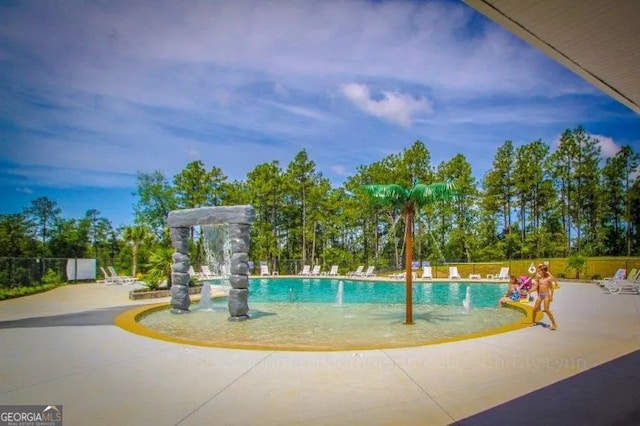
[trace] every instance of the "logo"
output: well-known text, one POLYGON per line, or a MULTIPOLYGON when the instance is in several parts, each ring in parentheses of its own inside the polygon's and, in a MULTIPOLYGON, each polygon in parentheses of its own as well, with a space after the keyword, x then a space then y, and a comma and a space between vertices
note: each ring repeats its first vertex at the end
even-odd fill
POLYGON ((0 405, 0 426, 61 426, 63 421, 62 405, 0 405))

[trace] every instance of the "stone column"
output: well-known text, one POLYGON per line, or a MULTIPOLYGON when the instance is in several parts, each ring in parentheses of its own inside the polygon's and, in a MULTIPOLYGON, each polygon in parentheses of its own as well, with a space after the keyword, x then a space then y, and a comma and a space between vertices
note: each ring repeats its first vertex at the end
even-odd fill
POLYGON ((189 281, 190 277, 188 272, 190 265, 190 260, 188 255, 190 227, 173 227, 169 229, 173 248, 177 251, 173 255, 171 295, 171 300, 172 312, 177 313, 184 313, 189 312, 190 301, 189 294, 189 281))
POLYGON ((249 310, 248 302, 249 286, 248 275, 249 271, 248 260, 248 252, 250 244, 250 230, 248 224, 231 224, 229 227, 229 237, 231 241, 231 246, 232 254, 231 258, 230 283, 232 287, 229 293, 228 300, 228 306, 231 320, 240 320, 249 318, 248 314, 249 310))

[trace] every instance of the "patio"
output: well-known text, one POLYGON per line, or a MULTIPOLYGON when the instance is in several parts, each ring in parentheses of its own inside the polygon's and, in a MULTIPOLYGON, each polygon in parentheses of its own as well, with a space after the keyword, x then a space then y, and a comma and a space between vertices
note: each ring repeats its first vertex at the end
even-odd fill
POLYGON ((555 424, 637 424, 640 417, 640 297, 631 295, 607 295, 597 285, 562 283, 553 306, 560 329, 553 332, 541 326, 478 339, 415 348, 346 352, 288 352, 231 350, 182 345, 136 336, 113 325, 113 318, 122 311, 141 304, 126 297, 130 287, 95 284, 69 285, 43 294, 0 302, 0 404, 63 404, 65 424, 167 424, 303 424, 308 425, 377 424, 494 424, 499 423, 538 424, 544 419, 555 424))

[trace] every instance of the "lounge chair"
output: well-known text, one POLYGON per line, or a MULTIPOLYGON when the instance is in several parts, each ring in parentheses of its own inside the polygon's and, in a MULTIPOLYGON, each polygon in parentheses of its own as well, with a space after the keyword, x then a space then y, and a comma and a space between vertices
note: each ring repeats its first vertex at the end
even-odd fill
POLYGON ((216 274, 212 273, 208 265, 202 265, 201 268, 201 273, 200 275, 201 279, 209 279, 216 278, 216 274))
POLYGON ((461 277, 458 271, 458 268, 454 266, 455 267, 449 267, 449 277, 447 277, 451 280, 452 279, 461 279, 461 277))
MULTIPOLYGON (((391 274, 390 277, 397 279, 405 279, 406 277, 406 271, 403 272, 395 274, 391 274)), ((415 281, 418 277, 417 276, 417 272, 415 271, 413 271, 412 273, 412 277, 415 281)))
POLYGON ((609 291, 609 293, 614 294, 640 294, 640 274, 637 274, 633 280, 624 279, 607 281, 605 284, 605 289, 609 291))
POLYGON ((347 275, 348 276, 361 276, 364 269, 364 265, 360 265, 355 271, 348 272, 347 275))
POLYGON ((102 267, 99 267, 104 277, 104 283, 107 284, 120 284, 120 283, 117 278, 115 278, 110 274, 102 267))
POLYGON ((268 266, 266 262, 262 263, 261 261, 260 268, 260 276, 269 276, 272 274, 270 274, 268 266))
POLYGON ((598 282, 600 286, 604 286, 605 281, 616 280, 623 280, 626 278, 630 280, 634 280, 637 269, 632 269, 629 273, 628 278, 626 273, 626 269, 622 268, 619 268, 614 274, 612 277, 605 277, 603 280, 599 280, 598 282))
POLYGON ((322 273, 328 276, 338 276, 338 265, 332 265, 330 271, 327 273, 322 273))
POLYGON ((113 266, 108 266, 107 269, 111 274, 113 280, 120 284, 126 285, 130 284, 134 284, 137 280, 135 277, 129 276, 123 276, 119 275, 113 266))
POLYGON ((501 280, 508 280, 510 279, 509 274, 509 267, 502 267, 498 275, 494 277, 496 278, 494 279, 501 280))
POLYGON ((188 272, 191 278, 192 278, 196 280, 202 280, 202 274, 200 273, 195 272, 195 270, 192 265, 191 267, 190 265, 188 272))
POLYGON ((321 266, 319 265, 315 265, 309 274, 309 275, 314 276, 319 276, 320 274, 321 266))
POLYGON ((376 275, 374 271, 375 270, 375 266, 369 266, 365 272, 360 275, 363 276, 368 277, 372 277, 376 276, 376 275))
POLYGON ((404 271, 402 272, 390 274, 389 275, 390 278, 404 278, 406 276, 406 272, 404 271))
POLYGON ((424 266, 423 269, 422 275, 422 279, 433 279, 432 271, 432 267, 430 266, 424 266))
POLYGON ((310 269, 311 269, 310 265, 304 265, 302 270, 299 274, 299 275, 303 275, 307 276, 310 275, 310 269))

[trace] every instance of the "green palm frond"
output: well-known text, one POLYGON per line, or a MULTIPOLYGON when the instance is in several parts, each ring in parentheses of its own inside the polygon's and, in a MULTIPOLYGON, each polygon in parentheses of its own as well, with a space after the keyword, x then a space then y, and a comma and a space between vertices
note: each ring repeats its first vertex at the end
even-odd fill
POLYGON ((438 183, 426 184, 417 184, 410 192, 409 197, 419 205, 422 206, 434 201, 447 200, 451 199, 456 195, 457 185, 453 182, 436 182, 438 183))
POLYGON ((366 185, 363 187, 368 196, 373 200, 379 202, 397 205, 405 203, 409 198, 409 192, 400 185, 390 184, 381 185, 377 184, 378 185, 366 185))

